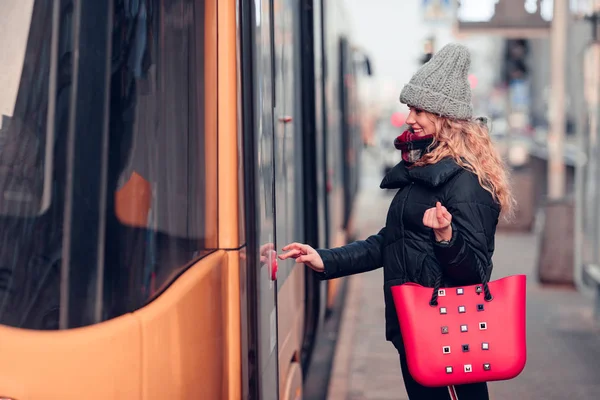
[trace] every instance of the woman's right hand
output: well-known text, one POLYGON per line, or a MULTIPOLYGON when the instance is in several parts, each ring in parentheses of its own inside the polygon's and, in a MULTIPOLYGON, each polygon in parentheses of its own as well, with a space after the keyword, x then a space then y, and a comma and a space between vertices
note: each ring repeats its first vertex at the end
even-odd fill
POLYGON ((317 272, 324 272, 324 265, 323 261, 317 251, 310 246, 306 244, 296 243, 292 243, 285 246, 282 250, 287 252, 278 256, 282 260, 289 258, 294 258, 297 263, 303 263, 309 267, 317 272))

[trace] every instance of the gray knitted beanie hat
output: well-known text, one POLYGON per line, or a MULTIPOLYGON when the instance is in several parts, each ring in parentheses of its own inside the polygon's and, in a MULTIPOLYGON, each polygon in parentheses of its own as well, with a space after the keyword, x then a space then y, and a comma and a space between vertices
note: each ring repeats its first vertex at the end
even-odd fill
POLYGON ((458 44, 447 44, 414 74, 409 83, 403 87, 400 97, 400 102, 438 115, 460 120, 472 119, 473 109, 471 102, 471 92, 468 80, 468 75, 470 64, 470 53, 465 46, 458 44))

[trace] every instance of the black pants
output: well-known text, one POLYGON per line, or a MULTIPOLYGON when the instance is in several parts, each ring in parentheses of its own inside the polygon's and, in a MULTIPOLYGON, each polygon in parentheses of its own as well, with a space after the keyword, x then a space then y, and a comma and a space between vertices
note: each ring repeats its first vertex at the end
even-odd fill
MULTIPOLYGON (((450 395, 449 387, 440 387, 434 388, 422 386, 414 380, 410 374, 405 357, 400 354, 400 360, 403 378, 408 395, 410 400, 456 400, 450 395)), ((486 383, 476 383, 478 384, 459 385, 454 387, 458 400, 490 400, 486 383)))

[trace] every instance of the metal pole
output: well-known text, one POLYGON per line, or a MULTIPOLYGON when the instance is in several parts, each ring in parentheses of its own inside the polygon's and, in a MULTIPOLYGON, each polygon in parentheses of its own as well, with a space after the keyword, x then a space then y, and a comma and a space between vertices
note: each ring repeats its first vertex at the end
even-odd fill
POLYGON ((548 198, 552 200, 563 199, 566 187, 565 180, 564 150, 565 110, 565 82, 566 60, 567 24, 569 15, 568 0, 554 0, 554 9, 551 33, 551 85, 550 108, 550 128, 548 136, 548 148, 549 152, 548 169, 548 198))

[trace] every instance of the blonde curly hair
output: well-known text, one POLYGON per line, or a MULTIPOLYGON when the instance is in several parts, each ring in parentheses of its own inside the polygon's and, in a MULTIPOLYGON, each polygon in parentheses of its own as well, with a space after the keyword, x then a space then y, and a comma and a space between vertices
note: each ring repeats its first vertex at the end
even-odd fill
POLYGON ((474 173, 477 177, 482 187, 490 193, 499 204, 504 218, 508 220, 513 217, 516 203, 511 190, 508 170, 506 166, 491 140, 486 120, 482 118, 473 120, 454 120, 429 113, 432 121, 436 127, 433 143, 430 147, 431 151, 425 154, 414 166, 421 166, 435 163, 444 158, 451 157, 462 167, 474 173))

